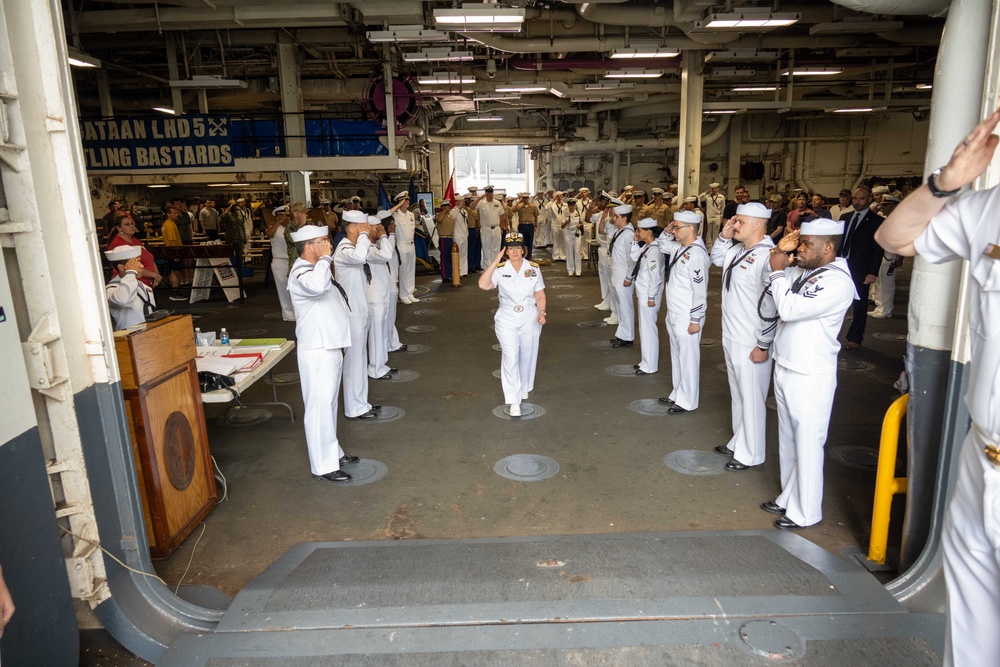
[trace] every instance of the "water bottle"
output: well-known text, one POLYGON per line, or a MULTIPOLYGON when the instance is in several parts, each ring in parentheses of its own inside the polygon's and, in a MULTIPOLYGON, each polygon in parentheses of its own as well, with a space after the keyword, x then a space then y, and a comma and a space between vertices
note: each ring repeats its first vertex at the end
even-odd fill
POLYGON ((228 332, 227 332, 226 328, 222 328, 220 334, 220 345, 229 345, 230 341, 230 337, 228 332))
POLYGON ((196 346, 203 346, 202 332, 197 326, 194 330, 194 337, 196 346))

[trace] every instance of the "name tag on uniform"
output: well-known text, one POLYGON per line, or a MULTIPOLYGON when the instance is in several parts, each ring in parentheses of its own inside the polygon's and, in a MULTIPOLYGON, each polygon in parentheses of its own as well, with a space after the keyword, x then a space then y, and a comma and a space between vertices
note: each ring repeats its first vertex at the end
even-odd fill
POLYGON ((988 256, 993 259, 1000 260, 1000 246, 992 244, 988 244, 984 255, 988 256))

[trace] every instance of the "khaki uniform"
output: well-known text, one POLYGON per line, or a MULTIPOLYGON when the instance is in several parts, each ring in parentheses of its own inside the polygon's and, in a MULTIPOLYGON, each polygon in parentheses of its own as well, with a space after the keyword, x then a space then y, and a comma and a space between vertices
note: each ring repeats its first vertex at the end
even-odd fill
POLYGON ((665 201, 658 204, 652 202, 641 209, 639 213, 639 219, 650 218, 656 220, 659 226, 664 227, 672 220, 672 213, 671 208, 665 201))

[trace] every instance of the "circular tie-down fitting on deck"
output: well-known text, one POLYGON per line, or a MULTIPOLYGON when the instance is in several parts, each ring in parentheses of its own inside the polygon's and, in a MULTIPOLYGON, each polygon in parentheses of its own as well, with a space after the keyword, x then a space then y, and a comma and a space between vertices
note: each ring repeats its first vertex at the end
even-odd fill
POLYGON ((741 647, 753 654, 770 660, 782 662, 801 659, 805 656, 806 650, 805 643, 799 635, 789 627, 771 620, 753 620, 742 625, 739 629, 739 636, 742 642, 741 647))
POLYGON ((899 333, 879 332, 873 334, 873 337, 877 339, 891 341, 907 341, 907 335, 899 333))
POLYGON ((581 299, 583 295, 577 294, 558 294, 555 298, 566 300, 577 299, 581 299))
MULTIPOLYGON (((440 284, 442 283, 442 279, 440 278, 436 278, 431 281, 431 284, 440 284)), ((417 290, 415 288, 415 294, 417 290)), ((429 288, 425 288, 423 289, 427 289, 429 288)))
POLYGON ((420 309, 412 311, 412 314, 417 315, 426 315, 428 316, 439 315, 444 311, 436 309, 420 309))
POLYGON ((409 343, 406 350, 395 350, 390 352, 394 354, 417 354, 424 353, 430 350, 430 346, 421 344, 409 343))
POLYGON ((667 416, 670 406, 662 403, 656 398, 650 399, 641 399, 631 402, 628 406, 629 410, 638 414, 646 416, 667 416))
POLYGON ((430 332, 435 331, 437 327, 432 325, 412 325, 405 328, 405 332, 416 333, 426 333, 430 332))
POLYGON ((699 450, 679 450, 668 454, 663 458, 663 462, 668 468, 683 474, 697 476, 706 476, 722 474, 726 461, 712 452, 707 452, 699 450))
POLYGON ((492 349, 496 351, 502 351, 502 348, 500 344, 498 343, 492 345, 492 349))
POLYGON ((276 373, 272 375, 269 375, 264 378, 265 383, 270 385, 272 384, 278 386, 298 383, 300 380, 299 374, 295 372, 288 372, 286 373, 276 373))
POLYGON ((829 450, 829 454, 832 459, 840 463, 849 467, 861 470, 873 472, 877 470, 878 462, 878 451, 872 448, 854 445, 845 445, 832 448, 829 450))
POLYGON ((283 313, 279 312, 273 312, 264 314, 264 319, 271 320, 283 320, 283 313))
POLYGON ((492 372, 492 374, 494 378, 501 379, 502 377, 502 369, 498 369, 492 372))
POLYGON ((617 349, 612 346, 609 340, 600 340, 592 343, 592 346, 599 349, 617 349))
POLYGON ((497 417, 510 420, 524 420, 537 418, 545 414, 545 409, 536 404, 522 401, 520 404, 522 414, 518 417, 514 417, 510 415, 510 405, 503 404, 493 409, 493 414, 497 417))
POLYGON ((232 337, 239 339, 259 337, 268 334, 268 330, 263 328, 249 328, 231 332, 232 337))
POLYGON ((838 370, 847 371, 869 371, 874 369, 875 365, 867 362, 850 359, 840 359, 837 364, 838 370))
POLYGON ((390 373, 388 378, 369 378, 373 381, 388 383, 400 383, 412 381, 420 377, 416 371, 406 370, 398 370, 394 373, 390 373))
POLYGON ((529 482, 543 480, 556 475, 559 471, 559 464, 552 458, 545 456, 533 454, 516 454, 504 458, 497 462, 493 468, 496 473, 502 477, 517 481, 529 482))
POLYGON ((576 286, 569 284, 558 284, 560 285, 555 285, 550 288, 552 289, 557 290, 561 290, 572 289, 576 286))
POLYGON ((626 365, 613 365, 606 368, 605 372, 610 375, 617 377, 636 377, 636 369, 631 365, 626 365))
POLYGON ((441 297, 437 296, 425 296, 420 299, 420 303, 432 303, 444 301, 441 297))
POLYGON ((563 309, 569 312, 588 312, 589 308, 585 306, 570 306, 563 309))
POLYGON ((711 338, 702 338, 700 342, 700 347, 711 347, 716 345, 717 341, 711 338))
POLYGON ((608 326, 608 324, 602 321, 585 321, 581 322, 577 322, 575 326, 582 328, 600 328, 608 326))
POLYGON ((385 423, 398 420, 405 416, 405 411, 401 408, 393 406, 382 406, 380 410, 376 413, 377 417, 374 419, 365 420, 355 419, 349 419, 349 422, 363 424, 376 424, 385 423))
POLYGON ((239 405, 232 405, 226 412, 221 422, 225 425, 239 427, 255 425, 268 421, 272 416, 270 410, 254 407, 247 407, 239 405))
POLYGON ((352 476, 351 481, 345 482, 336 482, 335 486, 342 486, 351 487, 367 485, 378 481, 384 477, 388 471, 388 467, 383 462, 364 458, 362 458, 356 463, 342 466, 341 469, 352 476))

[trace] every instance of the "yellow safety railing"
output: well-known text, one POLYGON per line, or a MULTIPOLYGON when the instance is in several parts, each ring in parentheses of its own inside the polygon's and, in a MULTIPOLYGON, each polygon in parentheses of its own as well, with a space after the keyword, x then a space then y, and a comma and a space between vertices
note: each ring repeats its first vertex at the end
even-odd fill
POLYGON ((906 477, 894 478, 896 463, 900 428, 906 414, 909 394, 904 394, 891 404, 884 417, 881 434, 875 490, 871 534, 869 546, 868 559, 874 563, 885 564, 892 498, 894 494, 907 493, 907 481, 906 477))

